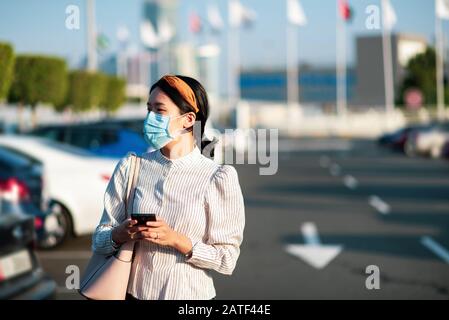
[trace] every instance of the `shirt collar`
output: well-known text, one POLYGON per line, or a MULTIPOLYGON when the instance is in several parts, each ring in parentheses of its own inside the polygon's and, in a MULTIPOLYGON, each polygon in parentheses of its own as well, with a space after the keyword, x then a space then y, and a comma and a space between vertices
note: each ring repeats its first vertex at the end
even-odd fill
POLYGON ((192 151, 185 155, 175 159, 172 159, 168 158, 162 154, 161 149, 159 149, 155 152, 155 156, 157 160, 161 163, 165 165, 171 165, 175 167, 180 167, 192 164, 201 154, 199 148, 195 145, 192 151))

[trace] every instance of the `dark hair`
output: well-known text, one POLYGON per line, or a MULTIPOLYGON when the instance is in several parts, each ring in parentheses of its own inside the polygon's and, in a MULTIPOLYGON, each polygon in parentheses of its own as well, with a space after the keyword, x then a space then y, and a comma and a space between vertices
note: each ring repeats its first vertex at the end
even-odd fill
MULTIPOLYGON (((196 121, 200 121, 201 134, 200 141, 197 141, 197 145, 200 146, 202 153, 206 153, 205 156, 212 157, 214 156, 214 144, 219 141, 214 138, 212 142, 204 137, 204 130, 206 122, 209 116, 209 104, 206 90, 204 88, 198 81, 190 77, 179 75, 175 75, 185 82, 194 92, 197 104, 199 110, 196 114, 196 121), (208 150, 210 152, 203 152, 204 151, 208 150)), ((181 111, 181 115, 190 112, 194 112, 193 108, 189 104, 180 94, 177 90, 170 86, 165 79, 161 78, 150 87, 150 94, 157 87, 161 89, 166 95, 168 95, 181 111)))

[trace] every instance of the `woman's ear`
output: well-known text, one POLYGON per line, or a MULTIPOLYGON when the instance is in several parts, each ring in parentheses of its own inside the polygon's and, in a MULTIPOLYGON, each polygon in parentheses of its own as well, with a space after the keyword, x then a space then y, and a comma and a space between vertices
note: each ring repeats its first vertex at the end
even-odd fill
POLYGON ((195 113, 191 112, 188 112, 186 115, 184 122, 184 128, 194 127, 193 126, 196 120, 196 116, 195 113))

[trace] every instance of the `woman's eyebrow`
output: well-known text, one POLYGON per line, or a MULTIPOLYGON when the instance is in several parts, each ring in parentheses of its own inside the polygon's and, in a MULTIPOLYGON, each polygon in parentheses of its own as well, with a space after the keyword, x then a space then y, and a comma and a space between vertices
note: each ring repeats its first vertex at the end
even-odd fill
MULTIPOLYGON (((154 105, 156 107, 165 106, 165 104, 161 102, 155 102, 154 105)), ((151 103, 149 102, 147 102, 147 107, 151 107, 151 103)))

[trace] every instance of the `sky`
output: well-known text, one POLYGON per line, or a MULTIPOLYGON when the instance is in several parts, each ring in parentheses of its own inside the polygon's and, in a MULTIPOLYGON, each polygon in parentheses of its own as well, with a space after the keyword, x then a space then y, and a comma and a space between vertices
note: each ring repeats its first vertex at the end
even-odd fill
MULTIPOLYGON (((5 41, 12 43, 17 53, 38 53, 56 55, 66 58, 71 67, 77 66, 86 55, 85 0, 0 0, 0 42, 5 41), (65 26, 67 5, 79 5, 81 16, 80 30, 68 30, 65 26)), ((266 69, 282 67, 285 63, 286 27, 286 6, 284 0, 241 0, 242 4, 256 11, 257 19, 251 28, 243 29, 240 34, 240 49, 243 68, 262 68, 266 69)), ((335 64, 336 30, 336 0, 300 0, 309 24, 299 28, 298 61, 318 66, 327 66, 335 64)), ((133 46, 141 46, 139 39, 139 26, 142 19, 143 0, 96 0, 96 12, 97 28, 110 39, 110 46, 104 55, 112 54, 117 48, 116 32, 119 25, 125 25, 130 31, 130 41, 133 46)), ((434 0, 390 0, 396 12, 398 22, 393 31, 421 35, 433 44, 435 23, 434 16, 434 0)), ((206 17, 206 3, 216 3, 219 7, 224 21, 227 20, 227 0, 179 0, 179 5, 176 30, 178 38, 182 41, 193 41, 197 44, 205 43, 210 37, 207 33, 193 36, 188 29, 188 17, 190 12, 194 10, 202 17, 206 17)), ((354 20, 347 24, 347 52, 349 65, 355 61, 355 37, 359 35, 380 34, 381 30, 369 30, 364 26, 368 15, 364 12, 368 5, 380 5, 380 0, 348 0, 354 11, 354 20)), ((226 52, 226 30, 215 38, 226 52)), ((445 35, 449 33, 448 21, 443 24, 445 35)))

